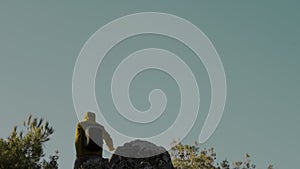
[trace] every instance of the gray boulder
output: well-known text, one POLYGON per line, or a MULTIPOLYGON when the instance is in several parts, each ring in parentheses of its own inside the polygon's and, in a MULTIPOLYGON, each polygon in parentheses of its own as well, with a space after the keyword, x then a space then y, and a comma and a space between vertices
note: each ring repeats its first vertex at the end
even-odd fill
POLYGON ((162 147, 156 146, 155 144, 145 141, 140 140, 136 140, 128 143, 126 143, 122 146, 118 147, 115 152, 111 157, 110 161, 110 165, 111 169, 174 169, 171 158, 168 152, 162 147))

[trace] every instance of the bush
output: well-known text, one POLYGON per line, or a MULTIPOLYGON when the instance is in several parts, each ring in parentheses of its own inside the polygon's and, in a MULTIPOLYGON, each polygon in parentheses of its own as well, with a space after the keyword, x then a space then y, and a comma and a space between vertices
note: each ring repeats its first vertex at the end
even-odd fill
MULTIPOLYGON (((178 169, 231 169, 229 168, 238 169, 255 169, 256 165, 252 164, 250 159, 250 155, 246 153, 245 155, 245 159, 242 161, 237 161, 232 163, 232 168, 229 163, 226 159, 218 163, 216 161, 216 154, 213 148, 208 149, 204 148, 201 152, 199 146, 196 142, 195 145, 184 145, 175 141, 171 144, 175 145, 170 151, 171 156, 172 158, 172 162, 175 168, 178 169)), ((267 169, 273 169, 273 165, 269 165, 267 169)))

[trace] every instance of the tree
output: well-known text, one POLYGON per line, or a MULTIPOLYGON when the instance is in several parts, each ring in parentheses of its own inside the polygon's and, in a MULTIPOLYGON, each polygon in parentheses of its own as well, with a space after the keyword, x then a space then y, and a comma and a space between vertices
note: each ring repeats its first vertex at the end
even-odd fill
POLYGON ((55 152, 55 154, 51 155, 47 161, 45 158, 44 149, 43 149, 46 142, 50 141, 50 137, 54 131, 52 127, 50 127, 48 121, 46 123, 41 117, 40 119, 34 118, 30 115, 28 118, 27 122, 23 121, 23 126, 25 129, 25 133, 23 130, 18 133, 16 125, 10 135, 7 139, 0 138, 0 169, 58 169, 58 164, 57 162, 59 157, 58 155, 58 151, 55 152))

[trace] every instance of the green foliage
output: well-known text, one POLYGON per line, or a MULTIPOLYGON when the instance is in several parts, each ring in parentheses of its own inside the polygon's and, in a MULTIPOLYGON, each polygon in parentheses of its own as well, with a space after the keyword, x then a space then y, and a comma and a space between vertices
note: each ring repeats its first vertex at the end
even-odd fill
MULTIPOLYGON (((213 148, 200 150, 199 146, 196 142, 195 145, 184 145, 175 141, 175 142, 172 143, 173 147, 170 151, 171 156, 172 158, 172 162, 175 168, 178 169, 232 169, 255 169, 256 165, 252 164, 250 159, 250 155, 245 153, 245 157, 244 161, 237 161, 232 163, 232 168, 230 165, 228 161, 229 160, 224 160, 219 163, 216 162, 216 154, 213 148)), ((267 169, 273 169, 273 165, 269 165, 267 169)))
POLYGON ((23 122, 23 126, 25 129, 25 133, 24 131, 18 132, 16 125, 13 129, 9 137, 5 139, 0 138, 0 169, 58 169, 58 162, 57 164, 58 157, 58 151, 53 155, 51 155, 49 160, 44 159, 45 154, 43 149, 44 144, 50 139, 50 135, 52 135, 54 131, 52 127, 50 127, 48 122, 44 123, 43 119, 32 118, 31 114, 28 118, 27 122, 23 122))
POLYGON ((219 167, 215 165, 216 153, 215 153, 213 148, 209 149, 205 149, 199 152, 199 148, 197 144, 191 146, 189 145, 183 145, 180 143, 176 144, 170 151, 174 167, 178 169, 219 169, 219 167))

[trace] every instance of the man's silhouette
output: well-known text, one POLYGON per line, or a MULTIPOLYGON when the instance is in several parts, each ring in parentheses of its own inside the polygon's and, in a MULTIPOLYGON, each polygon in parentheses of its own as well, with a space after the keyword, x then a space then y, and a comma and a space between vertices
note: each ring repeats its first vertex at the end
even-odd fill
POLYGON ((90 159, 101 158, 102 158, 103 144, 103 139, 108 147, 109 151, 113 151, 114 149, 112 140, 110 136, 104 128, 104 127, 95 121, 95 114, 91 112, 87 112, 84 117, 83 121, 82 121, 77 124, 75 138, 76 155, 76 159, 74 167, 74 169, 78 169, 83 163, 90 159))

